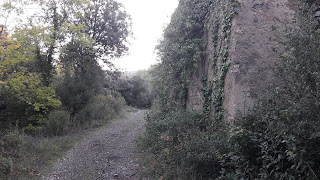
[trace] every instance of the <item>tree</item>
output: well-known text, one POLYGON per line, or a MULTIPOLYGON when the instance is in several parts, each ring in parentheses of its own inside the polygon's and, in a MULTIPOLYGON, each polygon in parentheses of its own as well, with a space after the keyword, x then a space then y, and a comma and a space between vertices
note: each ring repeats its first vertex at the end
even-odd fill
POLYGON ((104 74, 97 62, 95 58, 95 50, 91 47, 86 47, 82 45, 77 42, 71 41, 65 48, 61 54, 59 59, 63 62, 63 76, 58 81, 56 89, 59 96, 63 104, 73 115, 78 112, 95 96, 100 92, 102 88, 102 84, 104 80, 104 74))
POLYGON ((38 73, 33 71, 34 56, 30 56, 30 52, 25 50, 19 42, 3 36, 0 40, 0 57, 3 57, 3 61, 0 62, 0 68, 1 72, 0 76, 1 100, 1 108, 0 121, 4 121, 8 125, 19 125, 20 127, 24 127, 41 123, 41 118, 53 108, 58 106, 62 103, 55 97, 55 92, 52 86, 43 86, 41 79, 38 73))
MULTIPOLYGON (((14 41, 9 38, 0 40, 0 57, 5 60, 0 62, 1 76, 0 82, 1 90, 0 99, 1 117, 4 121, 18 110, 18 116, 11 117, 12 121, 27 122, 26 119, 36 119, 36 123, 31 124, 41 123, 41 118, 45 116, 50 110, 60 105, 60 101, 56 99, 52 81, 57 77, 56 89, 64 107, 66 107, 73 115, 79 111, 89 103, 94 97, 100 93, 103 86, 106 74, 102 70, 99 64, 102 60, 111 66, 110 57, 118 57, 124 54, 128 49, 128 38, 130 34, 130 19, 128 14, 124 10, 121 4, 111 0, 106 1, 98 0, 38 0, 34 1, 14 0, 6 0, 2 5, 9 15, 15 9, 22 6, 22 2, 31 3, 36 3, 42 10, 28 19, 28 23, 22 24, 16 27, 12 36, 17 40, 14 41), (59 76, 55 76, 57 66, 61 68, 59 76)), ((29 125, 27 123, 21 126, 29 125)))
POLYGON ((122 78, 120 85, 120 89, 119 90, 122 95, 125 99, 128 105, 140 108, 150 107, 151 105, 151 94, 148 88, 148 85, 146 81, 139 76, 134 76, 131 78, 122 78))
POLYGON ((112 0, 105 1, 99 0, 93 0, 89 2, 90 6, 82 6, 82 8, 87 7, 86 9, 80 9, 70 18, 67 30, 72 40, 61 48, 62 52, 60 56, 59 61, 63 68, 64 73, 61 82, 63 83, 58 83, 57 91, 64 105, 74 114, 80 111, 95 96, 99 93, 103 87, 104 76, 109 75, 113 76, 118 73, 104 73, 99 65, 99 61, 103 60, 103 62, 108 64, 110 68, 113 64, 108 59, 112 57, 118 57, 124 54, 128 49, 127 39, 130 33, 130 19, 128 15, 123 9, 122 5, 112 0))
POLYGON ((130 20, 130 16, 124 10, 123 5, 113 0, 92 0, 93 8, 90 9, 90 12, 86 12, 83 18, 80 22, 85 24, 87 27, 84 31, 96 42, 97 52, 99 57, 107 56, 108 57, 119 57, 123 55, 128 49, 128 38, 130 34, 131 27, 130 20))

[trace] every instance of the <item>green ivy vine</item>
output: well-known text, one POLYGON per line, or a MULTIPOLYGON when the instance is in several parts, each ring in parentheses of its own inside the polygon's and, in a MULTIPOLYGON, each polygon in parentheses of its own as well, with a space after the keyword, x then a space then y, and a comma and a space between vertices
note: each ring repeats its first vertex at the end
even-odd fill
POLYGON ((212 66, 213 76, 209 84, 207 78, 203 85, 203 94, 204 100, 203 109, 204 119, 211 122, 209 124, 213 127, 222 122, 224 113, 223 107, 225 78, 231 61, 229 57, 229 48, 231 31, 232 23, 232 19, 236 11, 235 9, 238 5, 238 1, 233 0, 228 2, 215 1, 213 2, 210 15, 213 16, 212 20, 208 22, 206 26, 211 30, 212 42, 212 66), (211 113, 213 114, 213 118, 209 118, 211 113), (221 16, 224 18, 221 21, 221 16), (207 94, 210 93, 210 95, 207 94))
POLYGON ((209 43, 205 43, 207 30, 211 31, 212 41, 212 64, 211 68, 213 72, 213 77, 208 77, 204 74, 202 79, 203 109, 203 122, 205 122, 206 126, 212 124, 212 114, 214 121, 223 120, 224 81, 231 60, 229 58, 229 45, 232 22, 232 18, 235 12, 235 8, 237 4, 237 0, 228 0, 227 2, 218 0, 181 0, 174 14, 172 15, 171 22, 166 28, 164 32, 164 37, 157 47, 158 53, 160 60, 159 68, 157 72, 158 81, 163 82, 156 87, 161 92, 162 106, 186 107, 186 102, 188 94, 188 89, 193 75, 199 69, 201 61, 202 63, 207 55, 207 47, 209 43))
POLYGON ((160 65, 161 67, 161 71, 157 72, 159 77, 163 79, 161 87, 166 93, 162 93, 170 100, 167 104, 178 104, 178 106, 186 106, 186 101, 188 93, 188 87, 191 81, 191 78, 194 73, 199 67, 199 62, 205 58, 205 47, 203 40, 205 20, 212 0, 181 0, 175 12, 172 16, 171 22, 164 31, 164 38, 157 47, 159 57, 161 61, 160 65))

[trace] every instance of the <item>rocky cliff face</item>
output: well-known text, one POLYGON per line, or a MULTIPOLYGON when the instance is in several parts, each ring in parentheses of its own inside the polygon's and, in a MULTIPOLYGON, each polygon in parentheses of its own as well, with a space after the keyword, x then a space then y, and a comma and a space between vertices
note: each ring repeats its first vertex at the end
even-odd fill
POLYGON ((273 50, 279 48, 279 41, 283 36, 284 25, 291 21, 298 6, 298 0, 225 0, 223 1, 216 1, 210 8, 210 12, 207 17, 206 31, 204 41, 206 45, 206 59, 203 59, 199 67, 193 76, 188 89, 188 94, 186 104, 188 110, 203 111, 212 114, 223 111, 222 115, 226 121, 232 121, 236 118, 238 113, 244 112, 251 106, 254 99, 253 94, 258 94, 270 87, 276 82, 272 69, 272 65, 277 61, 279 55, 273 50))

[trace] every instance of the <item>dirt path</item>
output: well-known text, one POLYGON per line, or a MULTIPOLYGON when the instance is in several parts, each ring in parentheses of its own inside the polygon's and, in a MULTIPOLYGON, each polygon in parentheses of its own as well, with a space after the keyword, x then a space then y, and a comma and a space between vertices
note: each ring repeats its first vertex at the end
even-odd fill
POLYGON ((119 121, 113 123, 109 126, 98 131, 92 134, 76 145, 73 149, 69 151, 65 157, 58 161, 47 176, 40 178, 44 180, 60 180, 64 179, 85 180, 111 180, 115 179, 120 180, 135 180, 139 178, 139 168, 136 161, 134 145, 143 128, 145 111, 138 111, 130 116, 119 121))

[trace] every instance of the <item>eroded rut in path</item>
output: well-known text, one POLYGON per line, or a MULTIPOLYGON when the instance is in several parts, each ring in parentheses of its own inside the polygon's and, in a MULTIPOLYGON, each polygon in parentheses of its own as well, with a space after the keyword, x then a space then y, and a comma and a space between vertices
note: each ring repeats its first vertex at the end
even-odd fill
POLYGON ((145 111, 139 111, 126 118, 113 123, 109 126, 98 131, 92 134, 79 143, 71 150, 62 159, 58 161, 47 176, 40 178, 44 180, 68 179, 81 180, 93 180, 100 179, 111 180, 115 179, 122 180, 134 180, 139 178, 139 168, 135 154, 135 150, 134 146, 142 130, 144 123, 144 117, 145 111))

